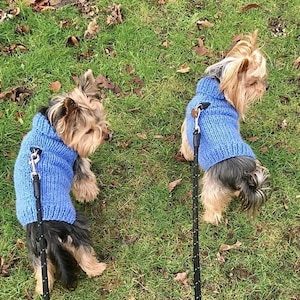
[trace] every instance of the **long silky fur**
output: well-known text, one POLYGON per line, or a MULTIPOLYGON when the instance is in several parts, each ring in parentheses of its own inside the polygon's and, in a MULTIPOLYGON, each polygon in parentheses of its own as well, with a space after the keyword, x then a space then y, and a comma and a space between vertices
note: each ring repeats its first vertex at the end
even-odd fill
POLYGON ((268 176, 267 169, 260 165, 259 162, 247 157, 240 156, 228 159, 218 163, 210 168, 208 171, 213 178, 219 181, 227 188, 232 191, 239 191, 238 199, 241 201, 242 209, 251 211, 253 212, 261 207, 267 198, 266 193, 268 182, 268 176))
MULTIPOLYGON (((77 218, 73 225, 64 222, 52 221, 44 221, 43 224, 44 235, 46 240, 47 249, 46 251, 48 259, 50 259, 56 270, 56 278, 59 279, 64 287, 70 290, 76 289, 77 284, 77 275, 80 269, 78 264, 71 253, 67 251, 63 245, 63 243, 67 241, 69 235, 72 239, 72 245, 77 248, 81 245, 91 247, 92 245, 87 221, 85 217, 77 212, 77 218)), ((34 257, 40 259, 40 246, 38 240, 39 236, 37 223, 36 222, 27 225, 27 245, 29 253, 29 257, 32 262, 35 262, 34 257)))

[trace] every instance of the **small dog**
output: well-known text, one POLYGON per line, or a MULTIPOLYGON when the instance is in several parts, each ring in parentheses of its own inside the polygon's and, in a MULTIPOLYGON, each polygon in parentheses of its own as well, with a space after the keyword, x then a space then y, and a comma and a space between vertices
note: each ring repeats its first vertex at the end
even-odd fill
POLYGON ((200 142, 198 156, 199 163, 205 172, 201 181, 202 187, 201 199, 204 209, 203 220, 216 226, 222 219, 222 213, 226 208, 232 198, 236 196, 241 200, 242 207, 253 212, 259 208, 266 200, 266 185, 268 177, 268 170, 259 163, 249 145, 242 140, 239 131, 239 118, 243 118, 248 107, 253 101, 261 98, 268 88, 266 81, 267 74, 266 61, 260 49, 256 47, 257 30, 236 43, 223 60, 210 66, 205 70, 204 77, 198 83, 195 97, 190 102, 187 107, 186 116, 181 128, 182 140, 180 151, 184 158, 189 161, 194 160, 193 136, 195 120, 191 113, 201 102, 209 102, 210 106, 201 112, 198 122, 200 129, 200 142))
POLYGON ((15 165, 14 176, 17 216, 21 224, 27 228, 27 244, 29 251, 29 257, 33 266, 36 280, 36 293, 43 294, 41 268, 40 245, 38 241, 38 233, 36 203, 33 192, 33 186, 29 161, 32 147, 41 149, 40 159, 35 166, 40 176, 40 188, 44 235, 46 240, 46 245, 49 290, 53 288, 55 277, 61 280, 63 286, 69 289, 75 289, 77 284, 77 272, 80 268, 90 277, 101 275, 107 264, 98 262, 92 245, 87 219, 73 207, 70 195, 71 189, 75 198, 81 202, 94 200, 97 196, 99 191, 94 173, 90 170, 90 160, 86 157, 95 151, 105 140, 109 140, 111 136, 105 116, 104 106, 100 101, 100 94, 94 77, 90 69, 79 78, 78 86, 70 92, 57 96, 50 100, 48 107, 43 107, 38 114, 34 116, 32 130, 24 137, 15 165))

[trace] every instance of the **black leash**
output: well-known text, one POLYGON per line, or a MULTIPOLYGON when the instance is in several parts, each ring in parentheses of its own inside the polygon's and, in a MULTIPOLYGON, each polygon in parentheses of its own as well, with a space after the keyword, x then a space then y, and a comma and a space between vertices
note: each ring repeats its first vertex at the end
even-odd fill
POLYGON ((198 205, 198 177, 199 173, 198 154, 200 138, 200 128, 198 123, 201 112, 207 108, 211 104, 207 102, 203 102, 193 109, 192 108, 191 114, 194 119, 194 127, 193 138, 194 152, 193 175, 193 252, 194 274, 194 288, 195 300, 201 300, 201 283, 200 268, 199 245, 199 228, 198 205))
POLYGON ((36 199, 37 219, 37 223, 39 235, 38 240, 40 244, 41 266, 42 277, 43 291, 43 299, 50 299, 49 287, 48 282, 47 264, 46 249, 46 242, 44 234, 43 226, 42 211, 41 203, 40 184, 40 174, 37 172, 36 165, 39 161, 42 150, 38 148, 31 148, 30 163, 32 167, 31 177, 33 182, 34 194, 36 199))

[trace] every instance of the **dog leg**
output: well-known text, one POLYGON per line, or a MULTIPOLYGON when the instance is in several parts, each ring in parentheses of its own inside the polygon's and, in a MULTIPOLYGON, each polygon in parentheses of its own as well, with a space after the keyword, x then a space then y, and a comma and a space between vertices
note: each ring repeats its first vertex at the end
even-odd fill
POLYGON ((185 119, 181 127, 181 143, 180 152, 184 157, 187 161, 193 161, 194 159, 194 153, 189 144, 186 132, 186 119, 185 119))
MULTIPOLYGON (((42 295, 43 293, 43 282, 41 268, 41 262, 40 257, 35 257, 33 260, 32 264, 33 264, 34 271, 36 282, 36 284, 35 293, 38 294, 42 295)), ((54 277, 55 271, 55 267, 52 263, 50 259, 47 259, 47 270, 48 282, 49 292, 53 289, 54 281, 55 281, 54 277)))
POLYGON ((202 182, 203 186, 201 195, 201 199, 204 209, 203 220, 208 223, 216 225, 222 221, 222 212, 225 211, 228 205, 234 194, 230 191, 211 178, 208 173, 205 173, 202 182))
POLYGON ((87 158, 78 157, 74 165, 74 176, 72 188, 72 192, 74 195, 77 201, 82 202, 88 202, 92 201, 96 199, 99 193, 99 189, 97 185, 96 180, 95 174, 91 171, 90 166, 90 160, 87 158))
POLYGON ((101 275, 106 268, 106 264, 105 263, 101 263, 97 260, 94 249, 90 246, 86 246, 80 245, 79 247, 75 247, 72 243, 72 239, 73 238, 69 237, 66 243, 63 244, 67 251, 69 251, 74 257, 77 262, 81 268, 89 277, 93 277, 101 275))

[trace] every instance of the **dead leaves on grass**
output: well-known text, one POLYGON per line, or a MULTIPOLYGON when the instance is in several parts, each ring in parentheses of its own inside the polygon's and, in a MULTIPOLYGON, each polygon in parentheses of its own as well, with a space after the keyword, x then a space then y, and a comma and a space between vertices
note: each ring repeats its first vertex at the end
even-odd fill
POLYGON ((113 3, 113 5, 109 7, 110 13, 111 11, 110 15, 107 16, 107 20, 106 21, 107 25, 112 26, 110 25, 115 25, 119 24, 123 22, 123 18, 121 10, 121 5, 116 5, 118 4, 113 3))
POLYGON ((182 178, 177 179, 175 180, 170 183, 169 184, 169 193, 173 191, 174 190, 176 186, 180 184, 182 180, 182 178))
POLYGON ((225 252, 232 250, 238 249, 242 244, 241 242, 237 241, 236 243, 232 245, 222 244, 221 245, 217 254, 217 260, 220 264, 224 264, 226 260, 227 253, 225 252))
POLYGON ((27 103, 30 97, 33 93, 33 91, 23 87, 17 87, 0 93, 0 100, 10 100, 17 103, 18 105, 25 104, 27 103))

